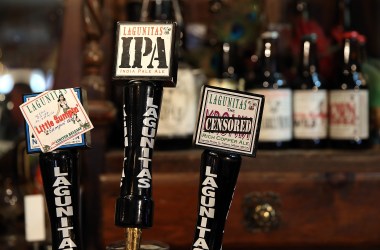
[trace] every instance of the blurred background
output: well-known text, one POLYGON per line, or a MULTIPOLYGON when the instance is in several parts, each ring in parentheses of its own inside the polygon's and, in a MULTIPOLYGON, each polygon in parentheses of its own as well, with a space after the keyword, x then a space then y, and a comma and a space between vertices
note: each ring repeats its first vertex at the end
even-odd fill
POLYGON ((92 132, 92 148, 81 152, 83 230, 86 249, 104 249, 107 244, 123 238, 123 232, 113 224, 114 203, 117 196, 123 157, 122 91, 120 86, 112 81, 116 21, 139 21, 172 20, 178 22, 181 33, 178 84, 176 89, 165 89, 153 167, 153 195, 156 206, 154 227, 144 232, 143 237, 168 243, 172 249, 189 249, 195 228, 198 173, 201 151, 192 147, 191 140, 196 120, 199 92, 202 85, 207 84, 251 92, 286 89, 289 100, 272 100, 268 92, 267 105, 274 103, 289 113, 287 117, 273 117, 273 122, 284 119, 279 131, 289 130, 288 136, 282 134, 268 140, 261 136, 257 159, 244 158, 241 172, 225 231, 224 249, 378 249, 380 245, 380 153, 380 0, 335 0, 327 1, 305 0, 129 0, 0 0, 0 249, 48 249, 50 242, 49 234, 39 243, 26 241, 24 219, 24 196, 43 192, 37 155, 26 155, 24 121, 18 107, 22 102, 22 94, 63 88, 80 87, 87 91, 88 112, 95 128, 92 132), (298 90, 325 93, 322 133, 312 137, 298 136, 299 125, 312 120, 297 121, 300 108, 307 102, 295 98, 298 90), (333 105, 337 99, 330 93, 347 89, 364 93, 362 99, 349 99, 346 104, 355 109, 354 113, 339 113, 345 115, 354 115, 355 125, 341 124, 336 128, 333 105), (313 58, 306 63, 304 38, 309 35, 315 36, 315 45, 313 58), (353 130, 355 134, 342 135, 335 132, 353 130))

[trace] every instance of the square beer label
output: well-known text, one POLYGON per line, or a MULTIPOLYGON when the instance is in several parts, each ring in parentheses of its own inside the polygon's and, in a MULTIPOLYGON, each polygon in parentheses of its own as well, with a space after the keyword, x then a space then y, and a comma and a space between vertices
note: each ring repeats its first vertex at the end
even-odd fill
POLYGON ((86 113, 82 105, 83 100, 81 88, 71 88, 69 89, 63 89, 47 91, 42 93, 36 93, 26 94, 22 97, 24 102, 20 107, 25 119, 26 150, 29 154, 33 153, 48 152, 55 149, 74 148, 80 148, 87 147, 90 142, 90 136, 88 131, 93 128, 93 126, 86 113))
POLYGON ((178 63, 177 60, 177 46, 176 23, 168 22, 118 22, 117 26, 116 43, 116 55, 114 67, 114 80, 150 80, 161 81, 164 86, 175 87, 176 83, 178 63))
POLYGON ((261 122, 264 104, 264 96, 256 94, 237 91, 209 86, 203 86, 199 112, 197 128, 194 138, 194 142, 195 146, 248 156, 255 157, 261 122))

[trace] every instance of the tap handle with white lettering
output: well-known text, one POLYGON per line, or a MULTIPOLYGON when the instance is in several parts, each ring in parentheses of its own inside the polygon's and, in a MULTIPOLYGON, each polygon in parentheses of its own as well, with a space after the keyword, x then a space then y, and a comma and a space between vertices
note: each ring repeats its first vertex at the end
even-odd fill
POLYGON ((115 219, 115 224, 120 227, 137 228, 148 228, 152 226, 153 215, 152 184, 152 163, 153 149, 159 117, 163 89, 162 85, 151 81, 131 81, 128 85, 124 86, 124 142, 125 146, 124 151, 124 164, 121 183, 120 195, 116 202, 115 219))
POLYGON ((44 188, 50 221, 51 227, 52 242, 53 250, 64 249, 83 249, 82 241, 80 215, 79 184, 78 151, 70 149, 72 150, 59 150, 46 153, 41 153, 39 158, 44 188))
POLYGON ((241 164, 241 156, 237 154, 216 152, 216 151, 205 150, 202 155, 201 162, 199 194, 198 216, 194 239, 191 250, 198 250, 205 249, 214 250, 220 250, 222 245, 225 223, 233 196, 241 164))

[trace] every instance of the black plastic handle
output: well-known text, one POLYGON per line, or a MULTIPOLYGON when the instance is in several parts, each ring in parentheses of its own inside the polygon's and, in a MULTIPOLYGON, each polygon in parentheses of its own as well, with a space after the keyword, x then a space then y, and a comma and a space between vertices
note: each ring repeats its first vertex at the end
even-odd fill
POLYGON ((116 200, 115 219, 115 225, 122 227, 147 228, 152 226, 153 215, 152 184, 152 174, 151 170, 154 142, 158 125, 163 89, 161 85, 148 81, 133 81, 124 87, 124 127, 125 135, 124 164, 121 184, 120 197, 116 200))
POLYGON ((205 150, 202 155, 201 161, 198 216, 197 223, 195 230, 195 234, 191 250, 200 250, 202 249, 217 250, 221 249, 225 225, 228 213, 232 200, 241 164, 241 155, 224 153, 205 150))
POLYGON ((53 250, 64 249, 82 249, 82 234, 80 218, 79 183, 78 152, 75 150, 62 150, 46 153, 41 153, 39 158, 40 162, 41 172, 48 210, 51 225, 52 243, 53 250))

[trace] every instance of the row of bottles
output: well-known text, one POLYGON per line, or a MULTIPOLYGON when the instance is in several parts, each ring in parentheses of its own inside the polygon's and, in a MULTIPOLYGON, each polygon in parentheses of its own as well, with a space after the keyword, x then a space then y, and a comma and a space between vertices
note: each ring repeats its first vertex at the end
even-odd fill
POLYGON ((333 148, 368 148, 370 144, 369 123, 369 110, 368 89, 361 72, 361 61, 363 56, 361 52, 361 36, 355 31, 345 33, 343 39, 340 58, 341 65, 339 70, 336 74, 336 81, 332 83, 326 83, 319 73, 318 68, 318 57, 316 47, 316 34, 305 35, 302 40, 297 72, 297 76, 292 83, 287 83, 278 67, 277 50, 277 44, 279 40, 277 32, 266 32, 261 35, 261 43, 262 47, 258 61, 258 66, 255 79, 246 83, 246 90, 252 92, 266 95, 266 100, 259 141, 259 147, 263 149, 273 149, 288 148, 292 146, 299 148, 323 148, 329 145, 333 148))
MULTIPOLYGON (((150 21, 177 21, 181 35, 181 43, 179 57, 178 79, 176 88, 164 88, 160 118, 155 145, 157 150, 188 149, 192 144, 192 137, 196 122, 200 88, 204 84, 263 94, 266 98, 264 114, 260 133, 259 146, 262 149, 301 148, 367 148, 370 144, 369 124, 368 89, 361 73, 362 36, 355 32, 346 32, 341 45, 341 54, 337 60, 341 64, 339 72, 335 70, 336 81, 327 83, 320 74, 318 62, 319 56, 316 47, 317 35, 313 34, 306 35, 302 39, 298 62, 297 77, 289 81, 281 74, 278 43, 282 43, 278 32, 270 31, 262 33, 257 42, 259 47, 253 72, 244 72, 252 77, 243 77, 242 71, 246 71, 237 43, 228 41, 220 41, 212 46, 217 56, 214 64, 215 74, 207 80, 201 69, 194 69, 185 59, 184 55, 190 53, 186 49, 186 27, 181 9, 181 2, 177 0, 143 0, 137 8, 128 8, 135 11, 128 16, 133 20, 150 21)), ((336 64, 332 59, 330 64, 336 64)))

